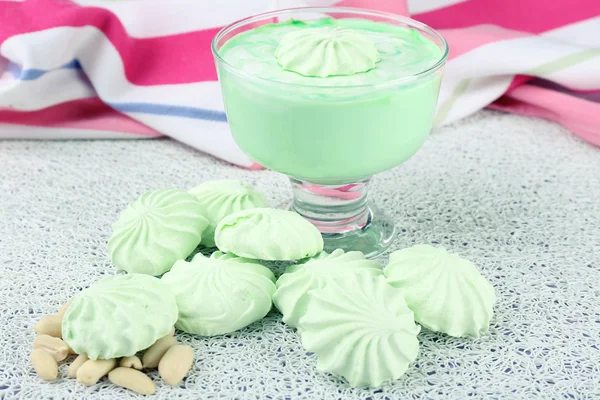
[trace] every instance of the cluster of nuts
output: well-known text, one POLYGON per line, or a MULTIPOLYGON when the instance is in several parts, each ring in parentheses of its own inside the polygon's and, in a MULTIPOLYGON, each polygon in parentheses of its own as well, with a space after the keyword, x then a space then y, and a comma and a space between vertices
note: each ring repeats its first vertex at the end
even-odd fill
MULTIPOLYGON (((136 356, 123 357, 119 360, 115 359, 103 360, 91 360, 84 354, 78 355, 68 368, 68 378, 75 378, 82 384, 88 386, 94 385, 104 376, 108 374, 108 379, 114 384, 145 395, 154 394, 156 390, 154 382, 141 370, 158 368, 159 374, 168 385, 176 385, 180 383, 191 368, 193 361, 193 350, 190 346, 177 344, 173 328, 168 335, 158 340, 144 352, 141 360, 136 356)), ((33 343, 33 350, 31 354, 31 361, 35 371, 43 380, 52 381, 58 379, 58 363, 64 360, 70 355, 75 353, 62 339, 62 318, 71 302, 67 302, 55 315, 43 317, 35 326, 34 330, 38 334, 33 343)))

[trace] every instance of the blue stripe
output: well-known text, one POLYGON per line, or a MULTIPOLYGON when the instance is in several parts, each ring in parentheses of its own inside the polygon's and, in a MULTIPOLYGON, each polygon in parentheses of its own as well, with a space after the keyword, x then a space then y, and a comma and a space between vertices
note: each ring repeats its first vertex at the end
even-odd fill
POLYGON ((117 110, 122 112, 141 113, 157 115, 172 116, 222 122, 227 122, 226 114, 224 112, 199 108, 151 103, 108 103, 108 105, 117 110))
MULTIPOLYGON (((141 113, 148 114, 180 117, 221 122, 227 122, 226 113, 219 111, 199 108, 150 103, 108 103, 108 105, 117 110, 122 112, 141 113)), ((22 70, 16 63, 9 63, 7 69, 16 79, 23 80, 34 80, 51 71, 63 69, 81 69, 81 66, 77 60, 73 60, 54 70, 28 69, 22 70)))
POLYGON ((49 72, 65 69, 81 69, 81 66, 78 61, 75 59, 57 68, 49 70, 37 69, 34 68, 30 69, 23 69, 18 65, 14 63, 8 63, 7 69, 13 76, 16 80, 35 80, 49 72))

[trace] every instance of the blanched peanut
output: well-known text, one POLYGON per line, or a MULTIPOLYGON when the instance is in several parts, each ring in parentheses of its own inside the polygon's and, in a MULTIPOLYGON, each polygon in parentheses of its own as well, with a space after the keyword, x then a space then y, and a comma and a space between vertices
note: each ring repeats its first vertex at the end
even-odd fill
POLYGON ((177 344, 177 342, 175 338, 171 336, 165 336, 154 343, 144 354, 142 360, 143 368, 156 368, 159 364, 160 360, 169 349, 171 347, 177 344))
POLYGON ((71 303, 71 300, 69 300, 62 306, 61 307, 57 313, 56 316, 62 318, 67 310, 71 303))
POLYGON ((76 378, 78 369, 86 362, 90 359, 85 354, 81 354, 72 362, 68 369, 68 377, 71 378, 76 378))
POLYGON ((138 357, 136 356, 128 356, 130 357, 125 357, 121 359, 120 363, 120 367, 133 368, 137 370, 141 370, 142 368, 142 363, 138 357))
POLYGON ((69 346, 62 340, 58 338, 47 335, 39 335, 34 339, 33 346, 34 349, 42 349, 48 353, 58 362, 63 360, 67 357, 71 350, 69 346))
POLYGON ((34 369, 40 378, 46 381, 56 380, 58 376, 58 365, 56 361, 53 356, 42 349, 38 348, 33 350, 31 354, 31 361, 34 369))
POLYGON ((98 381, 98 380, 110 372, 116 365, 116 359, 110 359, 108 360, 88 360, 78 369, 76 373, 77 381, 87 386, 95 385, 98 381))
POLYGON ((141 372, 131 368, 119 367, 109 372, 108 379, 113 383, 143 395, 150 395, 155 393, 156 389, 154 384, 148 376, 141 372))
POLYGON ((193 361, 193 350, 190 346, 184 345, 175 345, 169 349, 160 361, 158 368, 160 375, 167 384, 171 385, 175 385, 179 384, 191 368, 193 361))
POLYGON ((168 332, 167 336, 174 336, 175 332, 175 327, 173 327, 169 333, 168 332))
POLYGON ((35 332, 40 335, 46 335, 58 338, 62 338, 62 330, 61 328, 62 318, 57 316, 45 316, 38 321, 34 327, 35 332))

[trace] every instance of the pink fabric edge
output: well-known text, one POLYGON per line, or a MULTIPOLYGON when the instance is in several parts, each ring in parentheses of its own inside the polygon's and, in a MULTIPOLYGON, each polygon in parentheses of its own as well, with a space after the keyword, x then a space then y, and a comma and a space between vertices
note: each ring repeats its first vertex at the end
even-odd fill
POLYGON ((600 2, 596 0, 580 0, 564 1, 542 0, 513 0, 491 1, 469 0, 427 12, 414 14, 414 18, 438 29, 465 28, 476 25, 489 24, 495 25, 509 29, 533 33, 541 33, 562 26, 596 17, 600 14, 600 2), (532 14, 536 14, 537 18, 532 18, 532 14), (518 13, 513 10, 523 10, 518 13))
POLYGON ((568 94, 527 84, 507 92, 504 96, 488 106, 492 109, 556 121, 570 130, 577 136, 596 146, 600 146, 600 104, 582 99, 568 94), (566 116, 565 111, 571 113, 566 116))
POLYGON ((77 129, 120 132, 151 137, 160 137, 161 133, 111 108, 96 97, 70 101, 62 103, 36 111, 19 111, 7 108, 0 108, 0 122, 9 124, 55 128, 77 129))

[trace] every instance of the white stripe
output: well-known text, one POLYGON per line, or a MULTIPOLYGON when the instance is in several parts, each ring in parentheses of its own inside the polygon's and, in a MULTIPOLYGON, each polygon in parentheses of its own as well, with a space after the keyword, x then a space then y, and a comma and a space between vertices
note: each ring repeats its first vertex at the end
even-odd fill
POLYGON ((542 33, 542 36, 567 43, 584 47, 600 48, 600 16, 571 24, 552 30, 542 33))
POLYGON ((85 98, 96 97, 96 93, 92 87, 80 78, 81 71, 65 69, 53 71, 44 75, 37 79, 29 81, 11 80, 11 84, 0 86, 0 107, 9 107, 17 110, 28 111, 32 111, 41 109, 72 100, 85 98))
MULTIPOLYGON (((587 49, 571 45, 538 36, 531 36, 491 43, 477 48, 460 56, 448 63, 445 74, 451 80, 473 77, 513 74, 522 73, 562 57, 577 53, 587 49)), ((600 62, 596 62, 599 68, 588 79, 598 78, 588 83, 590 89, 600 82, 600 62)))
POLYGON ((581 90, 600 89, 600 49, 597 49, 598 53, 594 58, 563 68, 551 73, 543 74, 543 78, 575 90, 581 90))
MULTIPOLYGON (((527 37, 495 42, 479 47, 452 60, 448 63, 445 69, 439 104, 443 104, 452 94, 457 84, 464 79, 496 76, 512 76, 530 71, 534 68, 560 58, 586 50, 586 48, 569 45, 539 36, 527 37)), ((600 59, 592 59, 578 66, 583 75, 574 77, 568 72, 553 75, 553 80, 562 85, 573 85, 573 88, 582 90, 600 88, 600 59)), ((482 106, 494 100, 494 98, 481 99, 482 106)))
POLYGON ((427 12, 442 8, 449 6, 467 1, 468 0, 408 0, 408 7, 410 15, 414 14, 427 12))
POLYGON ((147 139, 153 137, 123 132, 118 132, 98 130, 77 129, 67 128, 53 128, 34 126, 0 123, 0 139, 147 139))
POLYGON ((0 58, 0 91, 3 86, 4 86, 8 84, 9 81, 11 84, 14 79, 13 75, 7 69, 8 63, 9 65, 9 60, 5 58, 1 57, 0 58))
POLYGON ((129 34, 134 37, 143 38, 170 35, 223 26, 246 17, 272 10, 277 9, 277 0, 147 0, 125 1, 87 0, 76 0, 81 5, 103 8, 115 13, 129 34))
POLYGON ((474 79, 470 82, 466 92, 465 92, 458 98, 444 120, 437 125, 450 123, 467 116, 481 109, 486 105, 501 97, 505 93, 512 81, 513 76, 494 76, 489 77, 474 79))

